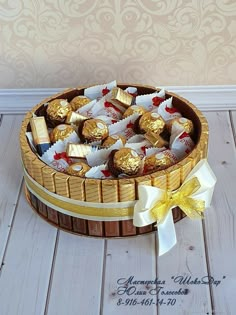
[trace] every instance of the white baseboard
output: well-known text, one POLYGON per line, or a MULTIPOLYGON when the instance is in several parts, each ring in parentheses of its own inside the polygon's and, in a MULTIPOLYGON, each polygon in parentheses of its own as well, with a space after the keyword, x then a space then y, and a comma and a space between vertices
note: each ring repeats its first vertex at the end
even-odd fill
MULTIPOLYGON (((176 86, 165 86, 166 89, 182 96, 190 101, 202 111, 213 111, 232 110, 236 110, 236 85, 227 85, 223 86, 221 85, 219 86, 190 86, 186 87, 176 86)), ((4 89, 0 90, 0 114, 23 114, 30 110, 31 108, 44 99, 63 90, 62 88, 54 89, 4 89)))

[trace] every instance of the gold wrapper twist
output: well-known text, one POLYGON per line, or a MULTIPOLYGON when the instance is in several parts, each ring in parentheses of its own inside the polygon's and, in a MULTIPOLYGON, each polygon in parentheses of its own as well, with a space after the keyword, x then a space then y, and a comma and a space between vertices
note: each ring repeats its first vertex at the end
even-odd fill
POLYGON ((70 134, 74 132, 74 128, 72 126, 64 124, 62 124, 57 126, 51 131, 50 135, 50 139, 53 143, 59 140, 63 140, 69 136, 70 134))
POLYGON ((141 132, 144 133, 149 132, 153 132, 157 134, 159 134, 163 131, 165 126, 165 122, 161 116, 159 114, 155 113, 148 112, 144 114, 143 114, 140 119, 139 122, 139 127, 141 132))
POLYGON ((154 154, 149 156, 144 159, 144 173, 146 173, 160 169, 166 168, 172 164, 172 161, 169 156, 166 155, 161 152, 160 153, 154 154))
POLYGON ((89 98, 83 95, 81 95, 74 97, 70 102, 70 104, 72 108, 73 111, 75 111, 87 104, 91 101, 89 98))
POLYGON ((106 147, 107 148, 111 146, 117 142, 119 140, 121 140, 124 146, 126 142, 126 138, 124 136, 120 135, 111 135, 113 136, 109 136, 103 140, 102 145, 102 147, 106 147))
POLYGON ((147 112, 146 111, 142 106, 134 105, 133 105, 131 106, 124 112, 123 117, 124 118, 125 118, 135 113, 140 114, 138 115, 142 115, 147 112))
POLYGON ((61 123, 65 121, 67 115, 72 109, 71 105, 64 99, 56 99, 50 102, 49 103, 47 107, 47 115, 50 120, 54 122, 61 122, 61 123))
POLYGON ((181 129, 188 133, 191 137, 192 136, 194 132, 194 128, 193 123, 192 121, 186 118, 182 117, 178 118, 175 118, 171 120, 171 121, 167 123, 167 129, 171 135, 173 129, 181 129))
POLYGON ((115 153, 113 157, 112 165, 110 171, 114 173, 114 172, 123 173, 129 175, 133 175, 137 174, 140 169, 141 165, 141 159, 137 152, 129 148, 122 148, 116 152, 115 153))
POLYGON ((90 142, 97 141, 105 139, 108 135, 108 128, 107 126, 102 120, 98 119, 89 119, 84 122, 80 135, 81 139, 84 143, 86 141, 90 142))

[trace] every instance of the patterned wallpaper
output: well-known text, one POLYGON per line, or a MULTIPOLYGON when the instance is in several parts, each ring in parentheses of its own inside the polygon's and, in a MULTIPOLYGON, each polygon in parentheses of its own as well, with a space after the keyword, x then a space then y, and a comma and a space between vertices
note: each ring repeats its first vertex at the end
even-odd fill
POLYGON ((174 85, 235 84, 236 80, 236 0, 230 0, 91 0, 0 0, 0 88, 68 87, 97 82, 105 82, 116 78, 120 82, 135 82, 156 85, 174 85))

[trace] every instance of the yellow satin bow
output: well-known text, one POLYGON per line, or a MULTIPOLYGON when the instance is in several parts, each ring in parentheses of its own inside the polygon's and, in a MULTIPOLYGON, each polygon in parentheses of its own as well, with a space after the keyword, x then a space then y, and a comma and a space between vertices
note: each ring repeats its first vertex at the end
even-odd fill
POLYGON ((158 201, 151 210, 152 215, 158 223, 162 223, 168 213, 169 209, 170 209, 178 205, 184 213, 189 217, 193 219, 194 218, 202 218, 202 213, 205 209, 205 201, 199 200, 194 199, 190 196, 198 190, 201 186, 199 181, 197 177, 193 177, 192 179, 188 181, 177 190, 173 192, 169 191, 165 192, 163 199, 158 201))

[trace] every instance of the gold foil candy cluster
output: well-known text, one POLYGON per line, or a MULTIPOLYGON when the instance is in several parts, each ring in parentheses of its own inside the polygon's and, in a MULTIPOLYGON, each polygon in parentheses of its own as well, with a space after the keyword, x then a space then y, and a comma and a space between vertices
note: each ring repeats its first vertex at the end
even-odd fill
MULTIPOLYGON (((120 139, 124 147, 128 139, 117 130, 117 134, 109 135, 109 130, 108 126, 102 119, 92 118, 80 113, 81 108, 91 102, 91 99, 84 95, 77 95, 69 102, 64 99, 55 99, 48 103, 46 111, 46 121, 56 126, 50 133, 50 140, 52 144, 60 140, 64 140, 71 134, 76 131, 82 144, 70 143, 67 146, 66 153, 68 157, 75 159, 74 164, 70 165, 67 170, 67 174, 83 177, 90 167, 86 162, 87 155, 102 148, 108 148, 115 144, 120 139), (94 142, 100 143, 98 148, 90 145, 94 142)), ((156 111, 149 111, 143 106, 135 104, 135 96, 128 93, 120 88, 116 87, 111 90, 107 89, 105 94, 110 93, 109 104, 122 113, 121 119, 125 119, 134 114, 138 114, 139 118, 133 123, 133 127, 128 127, 138 134, 142 134, 153 148, 168 148, 170 135, 177 130, 183 130, 192 136, 194 132, 194 127, 192 121, 183 117, 172 119, 166 122, 156 111)), ((143 158, 133 149, 127 146, 118 150, 112 151, 107 161, 109 171, 115 176, 125 175, 128 176, 140 175, 160 169, 163 169, 173 164, 173 159, 166 152, 149 155, 143 158)), ((82 110, 82 113, 87 112, 82 110)))

